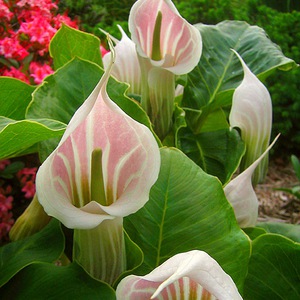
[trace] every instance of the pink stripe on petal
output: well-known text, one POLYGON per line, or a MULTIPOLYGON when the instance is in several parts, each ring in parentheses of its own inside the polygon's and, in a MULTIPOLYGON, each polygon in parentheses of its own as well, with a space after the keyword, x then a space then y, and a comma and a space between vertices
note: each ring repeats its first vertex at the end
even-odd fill
POLYGON ((147 275, 141 276, 130 275, 121 280, 116 290, 117 300, 137 300, 148 299, 144 297, 152 292, 151 299, 207 299, 234 300, 243 300, 230 276, 225 273, 215 260, 203 251, 194 250, 184 253, 178 254, 170 258, 147 275))
POLYGON ((104 220, 114 218, 118 216, 123 217, 136 211, 148 201, 150 189, 157 179, 160 166, 160 155, 157 143, 150 130, 145 126, 137 122, 123 112, 108 96, 106 92, 106 86, 111 65, 93 92, 73 116, 60 143, 56 149, 45 161, 38 171, 36 180, 38 199, 48 214, 55 217, 69 228, 86 229, 96 227, 104 220), (102 170, 107 198, 110 205, 104 206, 90 199, 91 173, 91 160, 93 149, 102 149, 102 170))
POLYGON ((167 0, 153 1, 155 0, 140 0, 135 3, 131 10, 129 18, 129 28, 133 40, 137 46, 137 50, 140 56, 151 59, 153 42, 153 33, 158 12, 162 11, 162 18, 160 42, 162 60, 158 61, 150 60, 154 66, 165 68, 173 73, 178 75, 190 72, 199 62, 202 51, 202 39, 199 31, 180 16, 177 10, 171 1, 167 0))

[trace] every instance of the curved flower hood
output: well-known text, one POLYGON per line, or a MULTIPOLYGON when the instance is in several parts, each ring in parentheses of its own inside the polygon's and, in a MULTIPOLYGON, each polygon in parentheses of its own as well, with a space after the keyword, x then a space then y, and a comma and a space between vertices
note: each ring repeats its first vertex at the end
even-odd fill
MULTIPOLYGON (((46 213, 56 218, 69 228, 86 229, 94 228, 106 219, 112 219, 116 217, 123 217, 135 212, 143 206, 148 200, 150 189, 157 179, 160 166, 160 156, 158 146, 150 130, 127 115, 110 99, 106 91, 106 87, 112 66, 112 62, 93 92, 76 112, 70 121, 58 146, 44 162, 37 173, 36 182, 37 196, 46 213), (96 161, 96 170, 102 171, 104 191, 105 204, 98 199, 93 199, 91 188, 93 175, 91 158, 94 152, 102 150, 102 157, 96 161)), ((95 185, 97 189, 97 181, 95 185)))
POLYGON ((245 170, 227 184, 224 188, 224 190, 226 197, 231 204, 234 210, 236 218, 238 223, 241 228, 254 227, 256 224, 258 216, 258 209, 259 203, 254 189, 252 183, 252 176, 255 170, 259 164, 267 154, 279 137, 279 134, 262 155, 255 161, 245 170))
POLYGON ((124 278, 119 284, 116 291, 117 296, 117 300, 169 299, 205 299, 234 300, 240 300, 242 299, 231 277, 227 275, 216 261, 206 253, 202 251, 194 250, 185 253, 181 253, 174 256, 169 259, 150 273, 144 276, 139 276, 131 275, 124 278))
MULTIPOLYGON (((112 37, 112 39, 115 43, 116 60, 113 66, 111 74, 117 78, 120 81, 128 83, 130 86, 128 93, 140 95, 141 93, 141 73, 137 54, 135 45, 132 40, 128 37, 120 25, 117 25, 122 35, 122 37, 120 41, 112 37)), ((103 64, 105 69, 107 69, 110 63, 111 59, 111 52, 109 52, 103 56, 103 64)))
POLYGON ((142 57, 150 59, 152 66, 161 67, 177 75, 189 73, 199 62, 202 51, 202 39, 199 31, 185 20, 180 15, 173 3, 169 0, 139 0, 132 6, 129 17, 129 29, 131 33, 131 38, 136 45, 138 54, 142 57), (156 42, 155 38, 155 28, 159 13, 161 13, 160 33, 156 42), (153 59, 153 51, 159 51, 160 55, 159 59, 153 59))
MULTIPOLYGON (((272 125, 272 103, 270 95, 267 89, 250 70, 237 52, 233 50, 241 62, 244 72, 244 77, 242 82, 236 89, 233 95, 232 106, 229 117, 230 126, 240 128, 242 138, 246 145, 246 151, 239 169, 244 170, 252 164, 266 150, 269 145, 272 125)), ((263 180, 267 170, 268 160, 268 156, 265 157, 255 171, 253 181, 254 185, 263 180)))

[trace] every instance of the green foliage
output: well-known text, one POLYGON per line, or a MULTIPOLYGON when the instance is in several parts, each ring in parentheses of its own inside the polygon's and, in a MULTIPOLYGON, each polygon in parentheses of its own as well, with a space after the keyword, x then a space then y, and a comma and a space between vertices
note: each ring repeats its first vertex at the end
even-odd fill
POLYGON ((18 272, 25 267, 33 263, 40 262, 46 262, 51 263, 58 260, 63 251, 65 241, 58 221, 52 220, 43 230, 30 237, 8 244, 0 248, 0 266, 1 270, 0 275, 0 287, 6 283, 18 272), (51 241, 51 247, 49 247, 49 241, 51 241))
POLYGON ((251 255, 247 277, 245 282, 244 297, 245 300, 263 300, 267 299, 286 300, 295 300, 300 298, 299 272, 300 264, 300 244, 277 234, 262 234, 253 241, 252 255, 251 255))
POLYGON ((144 261, 138 272, 142 274, 146 274, 176 253, 185 252, 191 249, 200 249, 205 251, 217 260, 226 272, 230 274, 241 291, 247 270, 248 258, 250 254, 250 243, 248 238, 238 226, 235 220, 232 208, 225 198, 221 183, 214 177, 207 174, 180 151, 173 148, 161 148, 161 157, 162 161, 160 173, 157 181, 151 189, 149 200, 144 207, 136 213, 125 218, 124 226, 129 235, 141 248, 145 255, 144 261))
POLYGON ((61 0, 59 4, 60 11, 68 10, 68 15, 72 18, 76 18, 79 20, 81 29, 94 34, 102 39, 106 36, 98 29, 100 28, 105 30, 115 37, 120 39, 121 35, 116 25, 119 24, 123 27, 124 30, 128 32, 127 26, 127 22, 129 14, 130 9, 135 0, 124 0, 120 1, 116 0, 82 0, 78 1, 68 0, 61 0))
MULTIPOLYGON (((298 201, 300 201, 300 182, 299 183, 291 188, 287 188, 281 187, 283 188, 279 188, 276 190, 280 190, 288 193, 291 194, 297 198, 298 198, 298 201)), ((300 181, 300 163, 299 159, 294 155, 291 156, 291 161, 296 175, 299 181, 300 181)))

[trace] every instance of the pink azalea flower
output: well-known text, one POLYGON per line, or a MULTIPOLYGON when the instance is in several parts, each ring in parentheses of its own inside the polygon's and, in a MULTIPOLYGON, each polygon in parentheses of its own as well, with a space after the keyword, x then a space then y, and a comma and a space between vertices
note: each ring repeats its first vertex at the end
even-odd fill
POLYGON ((2 0, 0 2, 0 19, 7 19, 7 21, 10 21, 13 15, 12 11, 11 13, 9 9, 10 8, 8 8, 6 3, 2 0))
POLYGON ((1 40, 0 41, 0 55, 1 55, 7 58, 12 58, 20 61, 24 59, 25 57, 29 55, 29 53, 20 43, 15 34, 14 36, 10 37, 6 37, 1 40))
POLYGON ((21 191, 25 193, 24 197, 28 199, 32 199, 34 196, 36 191, 35 184, 34 182, 30 180, 31 181, 27 181, 21 191))
POLYGON ((34 80, 35 83, 38 84, 42 83, 43 79, 54 72, 50 66, 46 64, 42 64, 35 62, 31 62, 29 68, 31 74, 30 75, 34 80))
POLYGON ((15 67, 10 67, 10 69, 6 69, 2 72, 2 76, 6 76, 11 77, 22 80, 23 81, 29 84, 30 83, 28 78, 27 77, 22 71, 22 67, 18 68, 20 69, 13 68, 15 67))
POLYGON ((54 28, 59 29, 62 25, 63 23, 69 26, 69 27, 78 28, 78 22, 75 20, 71 20, 70 17, 67 16, 66 13, 62 15, 59 15, 61 14, 54 16, 52 20, 54 23, 54 28))
POLYGON ((102 57, 103 57, 108 53, 110 52, 104 47, 105 46, 100 45, 100 49, 102 57))
POLYGON ((46 20, 41 16, 29 22, 23 22, 20 27, 17 33, 20 34, 18 35, 24 34, 28 36, 30 42, 32 43, 36 42, 43 46, 39 52, 41 56, 47 51, 50 43, 51 38, 53 37, 57 30, 51 26, 47 20, 46 20))
POLYGON ((37 168, 24 168, 17 173, 17 177, 19 178, 22 188, 22 192, 26 193, 25 194, 24 197, 30 199, 34 197, 35 193, 35 183, 34 183, 36 175, 37 168))
POLYGON ((6 159, 4 160, 0 160, 0 171, 4 170, 6 167, 6 166, 10 164, 10 160, 6 159))
POLYGON ((9 197, 5 196, 7 195, 1 194, 1 189, 0 192, 0 212, 7 212, 12 209, 12 208, 13 197, 11 196, 7 196, 9 197))

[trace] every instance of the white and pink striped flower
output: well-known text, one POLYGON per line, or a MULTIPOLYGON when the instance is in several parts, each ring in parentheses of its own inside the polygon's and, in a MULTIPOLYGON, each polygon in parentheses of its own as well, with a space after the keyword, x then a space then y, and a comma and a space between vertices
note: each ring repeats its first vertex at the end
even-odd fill
POLYGON ((108 68, 95 89, 73 116, 58 146, 44 162, 38 171, 36 178, 36 189, 38 199, 47 214, 56 218, 69 228, 74 228, 74 259, 82 265, 88 273, 95 277, 111 284, 126 268, 125 250, 123 232, 123 217, 135 212, 143 206, 148 201, 150 189, 157 179, 160 167, 160 157, 159 148, 151 131, 145 126, 134 120, 122 111, 109 97, 106 91, 106 87, 113 63, 108 68))
POLYGON ((139 276, 131 275, 124 278, 119 284, 116 291, 117 296, 117 300, 132 300, 155 299, 171 300, 178 299, 188 300, 189 299, 198 299, 241 300, 242 298, 239 293, 235 284, 229 275, 225 273, 217 262, 205 252, 197 250, 193 250, 188 252, 178 254, 172 257, 148 274, 144 276, 139 276))
POLYGON ((171 0, 138 0, 131 8, 129 19, 129 29, 131 33, 131 38, 136 45, 138 54, 142 57, 148 58, 153 66, 160 67, 165 69, 177 75, 189 73, 198 64, 202 51, 202 41, 200 33, 197 29, 182 18, 171 0), (157 18, 161 13, 161 23, 159 28, 155 29, 158 21, 157 18), (159 57, 154 57, 155 53, 159 53, 159 57))
POLYGON ((135 43, 137 51, 141 72, 141 105, 149 116, 154 126, 155 131, 160 138, 164 139, 171 129, 174 106, 175 90, 175 76, 189 73, 199 62, 202 51, 202 39, 199 30, 182 18, 171 0, 139 0, 132 6, 129 17, 129 30, 131 34, 131 39, 135 43))
POLYGON ((95 227, 105 220, 134 213, 145 204, 148 199, 149 191, 157 178, 160 166, 160 156, 158 146, 150 130, 127 115, 107 96, 106 87, 111 70, 110 66, 92 93, 74 115, 69 123, 63 136, 58 146, 51 155, 47 158, 38 171, 36 181, 38 198, 48 214, 57 218, 67 227, 86 229, 95 227), (104 181, 106 203, 100 203, 99 199, 92 198, 91 193, 92 169, 91 171, 92 154, 95 149, 102 149, 102 169, 104 181))

